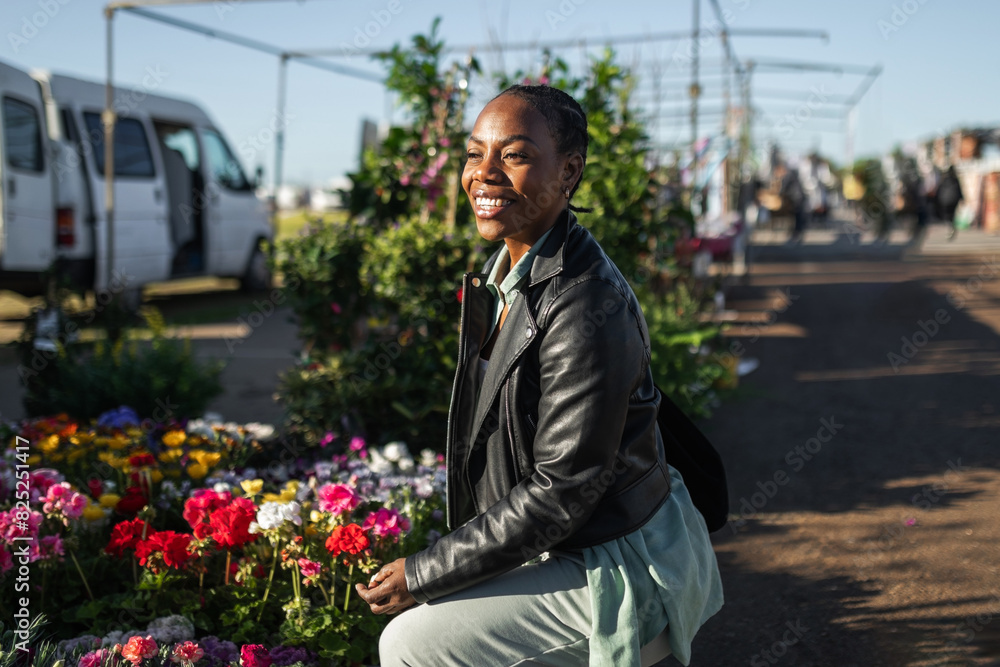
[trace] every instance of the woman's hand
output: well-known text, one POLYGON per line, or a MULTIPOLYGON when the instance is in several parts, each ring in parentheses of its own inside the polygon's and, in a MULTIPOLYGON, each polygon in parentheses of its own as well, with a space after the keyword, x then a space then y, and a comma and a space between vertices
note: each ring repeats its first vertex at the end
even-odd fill
POLYGON ((395 561, 383 566, 373 577, 368 585, 356 584, 356 590, 365 602, 369 604, 373 614, 394 614, 402 611, 417 603, 408 590, 405 577, 404 558, 400 558, 395 561))

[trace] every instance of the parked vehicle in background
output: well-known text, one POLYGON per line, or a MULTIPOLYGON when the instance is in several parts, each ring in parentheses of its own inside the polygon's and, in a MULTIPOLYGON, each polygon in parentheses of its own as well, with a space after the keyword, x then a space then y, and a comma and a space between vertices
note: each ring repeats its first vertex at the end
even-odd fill
POLYGON ((117 88, 114 96, 117 115, 114 137, 114 205, 110 248, 105 200, 104 85, 70 76, 34 71, 30 73, 0 62, 0 287, 28 296, 44 293, 46 272, 51 268, 77 288, 98 292, 123 291, 135 305, 147 283, 196 276, 236 277, 249 290, 268 289, 271 279, 261 242, 273 238, 267 208, 254 194, 255 184, 248 179, 221 132, 200 106, 182 99, 117 88))

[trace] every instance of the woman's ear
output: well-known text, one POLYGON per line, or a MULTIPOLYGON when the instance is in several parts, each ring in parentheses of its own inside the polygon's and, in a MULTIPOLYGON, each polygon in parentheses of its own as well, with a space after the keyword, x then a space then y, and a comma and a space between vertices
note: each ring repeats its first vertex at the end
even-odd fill
POLYGON ((563 172, 563 187, 572 191, 576 186, 582 176, 584 161, 583 156, 575 152, 567 156, 563 172))

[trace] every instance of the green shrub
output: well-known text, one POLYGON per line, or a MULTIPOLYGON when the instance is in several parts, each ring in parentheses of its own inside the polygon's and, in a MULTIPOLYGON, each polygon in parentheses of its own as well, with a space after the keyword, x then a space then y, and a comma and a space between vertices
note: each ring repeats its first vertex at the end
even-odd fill
POLYGON ((201 416, 210 401, 223 392, 219 379, 223 366, 222 362, 200 363, 193 354, 189 340, 178 340, 165 337, 163 319, 154 308, 145 308, 142 313, 152 337, 146 342, 127 332, 111 344, 106 338, 92 343, 65 340, 59 341, 57 353, 42 354, 34 347, 34 329, 28 322, 18 346, 20 361, 19 372, 25 387, 24 406, 29 417, 65 413, 77 421, 86 422, 106 411, 124 405, 130 406, 139 414, 155 416, 159 420, 201 416))

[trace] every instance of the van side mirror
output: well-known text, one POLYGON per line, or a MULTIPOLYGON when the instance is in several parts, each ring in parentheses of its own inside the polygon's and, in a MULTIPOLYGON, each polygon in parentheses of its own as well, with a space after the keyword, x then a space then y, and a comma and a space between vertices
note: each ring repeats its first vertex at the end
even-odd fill
POLYGON ((255 171, 254 185, 254 189, 261 187, 263 183, 264 170, 262 166, 258 165, 255 171))

